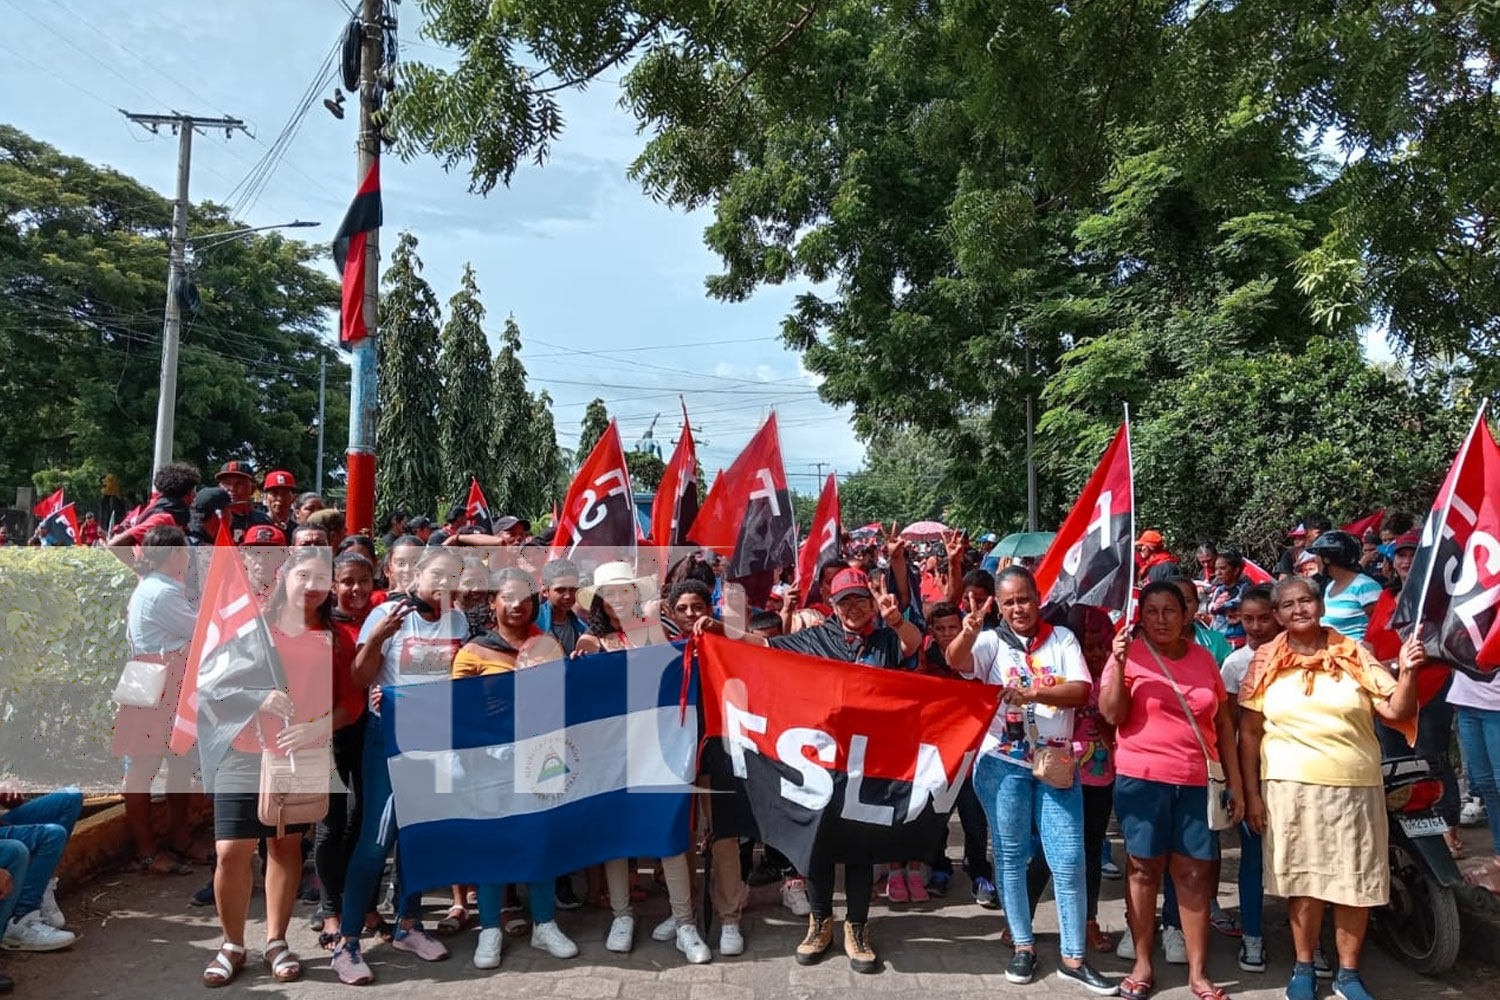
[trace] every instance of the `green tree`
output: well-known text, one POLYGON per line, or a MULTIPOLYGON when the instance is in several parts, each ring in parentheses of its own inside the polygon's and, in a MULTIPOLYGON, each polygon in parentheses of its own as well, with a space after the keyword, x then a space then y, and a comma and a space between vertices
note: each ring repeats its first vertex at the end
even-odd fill
POLYGON ((432 447, 431 433, 438 415, 441 384, 438 371, 440 310, 436 296, 421 274, 423 264, 417 254, 418 240, 408 231, 402 232, 385 273, 381 304, 380 355, 377 392, 381 402, 378 426, 377 496, 380 512, 398 508, 431 514, 444 485, 440 453, 432 447))
MULTIPOLYGON (((170 202, 130 177, 71 156, 0 124, 0 366, 0 409, 19 418, 0 422, 0 489, 45 479, 67 482, 77 500, 97 498, 102 475, 115 475, 127 495, 143 499, 149 487, 159 377, 162 297, 167 273, 166 247, 172 215, 170 202)), ((248 457, 311 481, 315 465, 319 362, 329 363, 324 465, 338 477, 347 430, 347 369, 339 352, 323 342, 339 292, 320 260, 327 251, 271 233, 223 243, 191 256, 191 277, 202 298, 201 308, 184 322, 179 357, 174 456, 211 469, 227 459, 248 457)), ((219 206, 200 202, 189 211, 189 232, 197 237, 244 227, 219 206)))
POLYGON ((550 394, 544 390, 534 397, 532 416, 527 440, 531 451, 530 469, 532 474, 519 501, 520 508, 538 516, 546 512, 552 503, 561 501, 568 487, 571 458, 558 444, 550 394))
POLYGON ((658 488, 666 470, 666 464, 663 459, 651 452, 631 451, 625 456, 633 487, 638 492, 653 492, 658 488))
POLYGON ((489 426, 493 383, 488 343, 482 325, 485 314, 472 266, 466 264, 459 291, 449 300, 447 320, 442 329, 439 365, 441 380, 438 411, 438 437, 442 463, 442 479, 448 500, 467 496, 470 476, 478 479, 483 487, 496 481, 491 461, 489 426))
POLYGON ((493 503, 497 511, 531 512, 525 504, 533 499, 537 470, 535 466, 536 452, 530 439, 530 429, 536 402, 527 388, 527 374, 519 355, 521 349, 520 330, 513 316, 508 316, 501 337, 501 346, 494 359, 492 376, 490 428, 490 467, 495 470, 493 503))
POLYGON ((595 397, 587 406, 582 420, 579 444, 576 454, 576 461, 580 464, 587 459, 592 450, 608 429, 610 418, 603 399, 595 397))

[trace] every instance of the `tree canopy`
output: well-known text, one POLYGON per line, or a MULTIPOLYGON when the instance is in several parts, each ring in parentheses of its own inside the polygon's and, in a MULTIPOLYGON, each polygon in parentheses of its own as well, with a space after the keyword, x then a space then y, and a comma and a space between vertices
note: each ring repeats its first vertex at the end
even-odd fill
POLYGON ((382 515, 396 509, 433 516, 436 499, 443 492, 443 472, 440 449, 433 446, 433 431, 438 415, 441 381, 438 365, 441 316, 437 297, 421 274, 423 264, 417 254, 418 240, 411 232, 402 232, 386 269, 382 291, 378 393, 380 404, 378 423, 377 502, 382 515))
MULTIPOLYGON (((127 494, 143 498, 149 488, 160 369, 160 344, 172 213, 170 201, 128 176, 68 155, 0 124, 0 366, 0 405, 11 418, 0 422, 0 486, 66 484, 72 497, 85 501, 99 495, 102 476, 114 476, 127 494)), ((190 256, 191 275, 203 302, 196 314, 185 317, 181 339, 173 456, 212 469, 232 458, 252 458, 263 468, 284 468, 310 484, 316 462, 319 363, 329 364, 324 465, 339 470, 347 433, 347 370, 338 351, 321 340, 339 296, 320 259, 326 251, 270 233, 216 245, 190 256)), ((200 202, 188 214, 193 238, 243 228, 220 206, 200 202)))
POLYGON ((441 350, 438 367, 441 377, 438 411, 438 443, 442 458, 443 496, 450 502, 467 497, 470 478, 475 477, 483 483, 496 481, 491 461, 490 421, 494 412, 492 368, 487 339, 482 325, 485 314, 472 265, 466 264, 459 289, 448 302, 448 315, 441 334, 441 350))
POLYGON ((603 399, 596 397, 587 404, 582 420, 579 444, 576 454, 576 462, 580 464, 586 461, 591 451, 607 431, 610 421, 610 417, 603 399))

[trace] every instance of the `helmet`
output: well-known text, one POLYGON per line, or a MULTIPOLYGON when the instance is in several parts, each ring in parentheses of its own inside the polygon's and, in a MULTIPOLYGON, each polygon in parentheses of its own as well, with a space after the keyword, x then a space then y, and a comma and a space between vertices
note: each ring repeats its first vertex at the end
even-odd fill
POLYGON ((1363 551, 1363 545, 1353 534, 1342 530, 1333 530, 1321 533, 1307 550, 1335 565, 1349 569, 1358 569, 1363 551))

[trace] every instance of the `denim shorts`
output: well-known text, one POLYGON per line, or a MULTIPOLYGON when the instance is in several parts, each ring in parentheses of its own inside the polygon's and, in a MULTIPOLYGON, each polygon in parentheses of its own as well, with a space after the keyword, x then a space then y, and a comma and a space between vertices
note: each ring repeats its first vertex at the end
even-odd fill
POLYGON ((1207 786, 1184 786, 1117 775, 1114 791, 1115 810, 1124 839, 1127 855, 1143 859, 1155 859, 1171 854, 1199 860, 1215 860, 1219 858, 1218 838, 1207 825, 1207 786))

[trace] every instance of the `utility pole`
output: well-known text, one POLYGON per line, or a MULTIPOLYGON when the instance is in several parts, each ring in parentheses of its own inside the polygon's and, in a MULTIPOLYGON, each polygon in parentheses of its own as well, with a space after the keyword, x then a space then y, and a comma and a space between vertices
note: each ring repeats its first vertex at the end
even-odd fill
POLYGON ((324 454, 325 440, 326 388, 326 357, 320 359, 320 372, 319 389, 317 446, 314 491, 321 495, 323 488, 324 454))
POLYGON ((820 461, 809 463, 817 468, 817 475, 816 479, 820 489, 824 480, 822 472, 822 468, 832 463, 829 463, 820 461))
MULTIPOLYGON (((348 475, 345 523, 349 532, 371 533, 374 525, 375 439, 377 405, 379 242, 378 228, 367 233, 363 314, 368 334, 352 346, 348 453, 346 457, 348 475)), ((360 186, 379 161, 381 141, 375 114, 380 106, 380 71, 383 59, 382 42, 385 26, 383 0, 362 0, 360 18, 362 30, 358 147, 356 186, 360 186)))
POLYGON ((186 278, 186 253, 192 137, 197 128, 223 128, 228 139, 236 129, 246 131, 243 120, 227 117, 201 117, 185 114, 135 114, 121 109, 121 113, 129 120, 157 134, 162 126, 169 126, 179 137, 179 148, 172 235, 169 247, 169 269, 164 316, 158 408, 154 442, 153 474, 172 460, 178 354, 181 326, 181 307, 178 293, 186 278))

